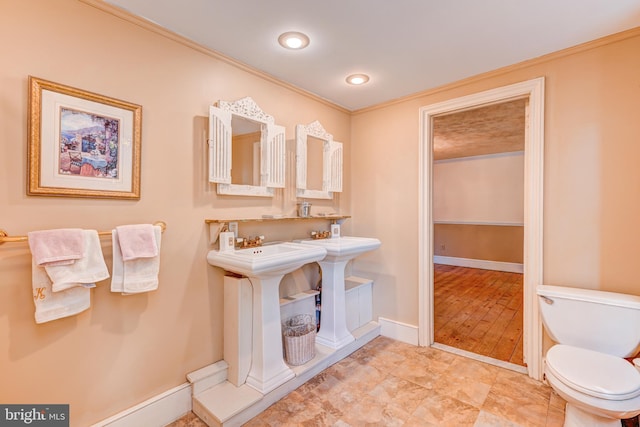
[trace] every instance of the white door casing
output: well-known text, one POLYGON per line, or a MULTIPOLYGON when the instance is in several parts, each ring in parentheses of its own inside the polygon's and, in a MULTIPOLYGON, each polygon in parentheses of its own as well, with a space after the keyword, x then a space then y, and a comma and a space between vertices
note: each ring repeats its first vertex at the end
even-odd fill
POLYGON ((524 324, 524 357, 529 376, 538 380, 542 380, 542 340, 543 332, 536 293, 537 285, 542 284, 543 260, 543 165, 544 141, 544 77, 526 81, 430 105, 420 108, 419 181, 419 345, 428 346, 434 343, 433 314, 433 219, 432 213, 433 143, 433 117, 439 115, 507 101, 520 98, 527 98, 529 102, 525 119, 525 142, 524 237, 524 282, 523 286, 524 324))

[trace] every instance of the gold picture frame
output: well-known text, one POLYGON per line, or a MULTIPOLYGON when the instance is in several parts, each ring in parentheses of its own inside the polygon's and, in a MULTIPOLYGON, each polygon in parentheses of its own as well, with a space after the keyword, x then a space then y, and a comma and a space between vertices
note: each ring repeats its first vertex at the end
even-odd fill
POLYGON ((28 195, 44 196, 124 199, 140 199, 141 126, 142 106, 30 76, 29 77, 28 147, 28 195))

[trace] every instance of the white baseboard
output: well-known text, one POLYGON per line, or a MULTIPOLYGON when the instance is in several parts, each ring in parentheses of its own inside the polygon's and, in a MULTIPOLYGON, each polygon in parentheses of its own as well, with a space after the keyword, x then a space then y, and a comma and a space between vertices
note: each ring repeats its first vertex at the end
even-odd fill
POLYGON ((418 327, 389 319, 379 317, 378 322, 381 327, 381 335, 384 336, 413 345, 418 345, 418 327))
POLYGON ((139 404, 109 418, 95 424, 91 427, 138 427, 142 426, 151 427, 162 427, 176 420, 191 411, 192 407, 192 401, 191 384, 185 383, 151 398, 139 404))
POLYGON ((465 267, 484 269, 498 271, 518 273, 524 273, 523 264, 517 263, 503 262, 473 259, 453 257, 441 256, 433 256, 433 262, 436 264, 440 264, 465 267))

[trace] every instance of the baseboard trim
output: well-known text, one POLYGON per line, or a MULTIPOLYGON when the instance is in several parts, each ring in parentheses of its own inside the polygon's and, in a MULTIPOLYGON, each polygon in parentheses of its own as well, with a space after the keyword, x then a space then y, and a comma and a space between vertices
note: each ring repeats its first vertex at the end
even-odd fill
POLYGON ((498 271, 517 273, 523 273, 524 271, 523 264, 519 263, 502 262, 454 257, 442 256, 434 255, 433 260, 434 264, 440 264, 464 267, 484 269, 498 271))
POLYGON ((147 426, 151 427, 155 426, 159 427, 164 426, 176 420, 191 411, 192 407, 192 401, 191 384, 184 383, 117 414, 109 418, 92 425, 92 427, 132 427, 147 426))
POLYGON ((418 345, 418 327, 416 326, 381 317, 379 317, 378 322, 381 327, 381 335, 390 338, 410 344, 414 345, 418 345))

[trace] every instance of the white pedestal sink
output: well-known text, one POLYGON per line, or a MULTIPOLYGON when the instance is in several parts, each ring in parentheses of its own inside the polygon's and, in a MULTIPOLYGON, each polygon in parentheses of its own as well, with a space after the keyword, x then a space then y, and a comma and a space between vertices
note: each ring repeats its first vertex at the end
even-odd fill
POLYGON ((264 395, 295 376, 294 372, 287 366, 283 359, 279 295, 279 287, 282 277, 308 263, 319 261, 325 257, 326 251, 323 247, 288 242, 277 244, 225 252, 211 250, 206 257, 210 264, 248 277, 253 287, 253 306, 252 363, 246 383, 264 395))
POLYGON ((346 320, 345 285, 345 267, 350 260, 361 254, 378 248, 381 244, 380 240, 373 238, 343 236, 337 238, 300 240, 301 243, 311 246, 326 248, 327 256, 322 260, 318 262, 322 270, 322 297, 321 326, 316 339, 317 343, 336 349, 341 348, 353 341, 355 337, 348 331, 346 320))

